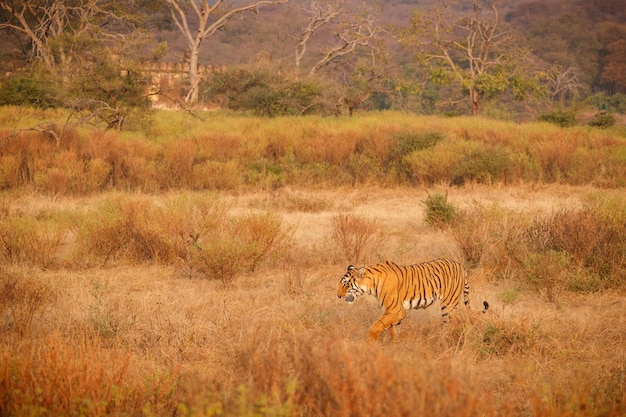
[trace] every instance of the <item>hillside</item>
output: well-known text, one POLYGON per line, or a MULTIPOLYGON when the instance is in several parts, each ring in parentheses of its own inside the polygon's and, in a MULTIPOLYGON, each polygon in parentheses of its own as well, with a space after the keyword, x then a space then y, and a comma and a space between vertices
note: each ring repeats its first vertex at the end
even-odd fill
MULTIPOLYGON (((535 54, 549 65, 556 64, 566 67, 575 66, 582 81, 593 88, 602 87, 599 77, 608 44, 620 39, 626 39, 626 0, 589 1, 550 0, 546 1, 525 0, 521 1, 503 1, 499 3, 506 20, 514 30, 521 45, 528 45, 535 54)), ((233 65, 249 63, 262 51, 269 53, 273 59, 292 61, 296 43, 294 37, 305 24, 306 14, 302 8, 308 1, 292 1, 287 6, 263 8, 257 18, 239 19, 229 24, 227 29, 206 40, 200 57, 203 63, 217 65, 233 65)), ((379 13, 379 23, 388 27, 405 27, 413 9, 429 10, 441 2, 412 0, 383 1, 379 13)), ((158 32, 158 39, 167 41, 170 48, 167 60, 178 61, 183 58, 185 44, 179 33, 175 32, 158 32)), ((311 54, 324 48, 332 34, 327 32, 317 35, 311 54)), ((406 62, 406 52, 396 44, 392 51, 397 62, 406 62)), ((467 2, 454 2, 452 7, 458 7, 460 11, 467 7, 467 2)), ((353 10, 363 2, 348 1, 353 10)))
POLYGON ((393 110, 427 114, 460 115, 469 114, 507 120, 546 120, 568 127, 582 121, 602 128, 621 123, 626 109, 626 61, 626 29, 619 1, 607 2, 596 8, 580 2, 500 2, 497 8, 472 6, 472 1, 457 2, 438 15, 439 2, 341 2, 341 9, 325 9, 324 3, 295 1, 231 16, 222 27, 218 16, 227 11, 218 9, 207 15, 208 32, 195 37, 194 19, 204 20, 189 10, 186 15, 191 27, 184 40, 167 8, 155 3, 129 3, 117 19, 107 19, 106 11, 90 22, 82 17, 90 7, 115 7, 104 2, 66 9, 65 19, 74 24, 49 27, 36 14, 47 16, 46 4, 39 4, 25 21, 7 5, 0 14, 8 19, 4 27, 0 84, 0 105, 74 108, 88 121, 98 120, 106 126, 122 128, 139 112, 156 108, 224 108, 266 117, 313 114, 329 116, 351 115, 356 111, 393 110), (304 36, 303 31, 311 17, 312 6, 322 15, 331 12, 329 21, 304 36))

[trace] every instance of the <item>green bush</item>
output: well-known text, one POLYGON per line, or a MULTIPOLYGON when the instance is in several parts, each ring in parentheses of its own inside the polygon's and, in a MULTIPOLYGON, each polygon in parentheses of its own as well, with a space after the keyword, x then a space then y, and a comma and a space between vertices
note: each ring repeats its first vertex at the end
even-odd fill
POLYGON ((223 72, 214 73, 206 83, 202 100, 216 102, 230 109, 249 111, 256 115, 270 117, 289 115, 298 115, 315 112, 317 99, 322 93, 320 86, 313 82, 290 81, 271 69, 240 67, 223 72))
POLYGON ((386 164, 389 169, 397 169, 401 179, 405 178, 410 179, 412 175, 411 163, 407 159, 408 156, 415 152, 430 148, 443 140, 444 136, 441 132, 416 133, 410 132, 404 132, 392 138, 389 152, 386 164))
POLYGON ((508 171, 512 169, 512 159, 511 152, 502 147, 494 147, 475 146, 470 148, 466 149, 466 153, 459 163, 453 167, 452 174, 452 183, 456 185, 461 185, 467 182, 489 183, 501 181, 508 179, 508 171))
POLYGON ((613 112, 622 114, 626 114, 626 94, 621 94, 619 93, 608 96, 603 93, 599 93, 594 95, 587 98, 584 102, 591 104, 596 108, 611 113, 613 112))
POLYGON ((448 202, 447 194, 435 193, 427 197, 422 203, 426 210, 425 222, 436 228, 442 229, 450 225, 455 220, 458 211, 455 206, 448 202))
POLYGON ((443 143, 426 149, 409 154, 404 159, 410 174, 411 179, 423 185, 430 186, 439 182, 451 183, 454 177, 453 174, 455 168, 461 164, 464 157, 464 144, 453 144, 443 143))
POLYGON ((435 145, 443 140, 444 136, 441 132, 415 133, 410 132, 404 132, 399 134, 392 139, 392 145, 389 154, 389 159, 392 161, 399 161, 404 157, 412 153, 412 152, 429 148, 435 145))
POLYGON ((25 74, 23 75, 16 75, 6 79, 0 85, 0 105, 13 105, 22 106, 26 105, 44 109, 54 107, 58 105, 54 83, 35 74, 25 74))
POLYGON ((614 125, 616 121, 615 117, 610 113, 605 113, 601 112, 597 113, 589 123, 590 126, 602 128, 608 128, 614 125))
POLYGON ((561 127, 569 127, 574 126, 576 122, 575 119, 576 115, 575 111, 569 111, 565 112, 559 109, 559 110, 553 112, 545 113, 539 116, 540 120, 558 125, 561 127))
POLYGON ((480 349, 484 355, 490 355, 500 356, 513 353, 523 353, 533 348, 538 341, 543 336, 540 332, 540 326, 537 324, 529 324, 523 320, 520 325, 513 325, 501 323, 488 323, 482 332, 482 337, 480 349))
POLYGON ((563 289, 567 288, 567 283, 569 276, 572 271, 572 256, 566 251, 560 250, 547 250, 549 251, 539 253, 535 252, 530 252, 524 258, 524 268, 527 278, 526 284, 536 291, 545 291, 547 297, 549 301, 556 301, 556 294, 560 293, 563 289))

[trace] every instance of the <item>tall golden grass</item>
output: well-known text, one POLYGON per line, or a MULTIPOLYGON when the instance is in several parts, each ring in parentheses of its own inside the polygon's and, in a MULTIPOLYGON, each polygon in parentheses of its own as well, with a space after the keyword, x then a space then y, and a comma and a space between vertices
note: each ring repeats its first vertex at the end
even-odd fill
POLYGON ((221 112, 211 113, 200 118, 167 112, 155 113, 153 125, 145 130, 126 133, 106 132, 69 125, 56 113, 41 113, 38 117, 48 117, 64 128, 60 141, 44 133, 23 128, 22 117, 3 109, 5 122, 0 134, 3 139, 0 149, 0 189, 31 189, 51 195, 81 195, 111 190, 154 192, 173 189, 198 190, 230 190, 289 186, 418 185, 481 183, 485 184, 556 183, 575 185, 588 184, 611 188, 624 186, 625 139, 619 133, 586 127, 562 129, 545 123, 519 124, 472 118, 442 118, 418 116, 390 112, 361 115, 352 119, 321 118, 317 117, 264 119, 221 112))

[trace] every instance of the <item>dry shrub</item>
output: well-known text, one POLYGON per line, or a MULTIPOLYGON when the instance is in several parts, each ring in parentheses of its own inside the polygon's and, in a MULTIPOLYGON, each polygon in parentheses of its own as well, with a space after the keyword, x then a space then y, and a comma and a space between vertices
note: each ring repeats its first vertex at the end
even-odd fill
POLYGON ((370 261, 378 255, 388 238, 379 222, 375 220, 371 220, 351 214, 337 214, 331 219, 332 237, 341 251, 345 261, 349 263, 356 264, 370 261))
POLYGON ((477 205, 460 211, 451 224, 450 231, 470 267, 479 267, 486 273, 499 279, 514 278, 524 287, 537 291, 544 291, 550 301, 554 301, 561 290, 584 291, 594 291, 610 288, 618 288, 622 285, 626 263, 626 213, 622 200, 607 200, 599 196, 595 201, 586 202, 582 208, 562 209, 549 216, 539 217, 529 221, 522 213, 507 212, 496 205, 487 207, 477 205))
POLYGON ((100 158, 94 158, 87 161, 85 165, 84 174, 79 180, 78 191, 84 194, 89 194, 95 192, 106 190, 107 181, 110 172, 110 168, 106 161, 100 158))
POLYGON ((581 289, 619 288, 623 286, 626 269, 626 206, 623 198, 606 199, 599 196, 590 196, 582 208, 577 210, 563 210, 556 213, 546 221, 546 226, 550 232, 552 246, 558 250, 563 250, 572 256, 575 265, 588 272, 592 281, 597 277, 598 283, 589 282, 590 287, 581 289))
MULTIPOLYGON (((57 297, 57 293, 49 284, 38 279, 32 272, 25 274, 19 270, 3 269, 0 269, 0 320, 2 319, 4 311, 8 310, 11 321, 8 328, 12 328, 22 337, 30 335, 32 323, 35 316, 43 314, 45 309, 56 301, 57 297)), ((0 321, 0 332, 5 325, 0 321)))
POLYGON ((522 355, 527 354, 538 348, 542 340, 545 336, 542 331, 540 323, 529 320, 521 320, 514 322, 508 322, 503 320, 491 319, 481 330, 481 338, 478 342, 478 347, 483 357, 515 355, 522 355))
POLYGON ((266 197, 260 198, 249 205, 250 207, 261 208, 270 208, 288 212, 318 213, 328 210, 332 205, 330 201, 326 198, 315 195, 315 193, 310 193, 293 189, 286 188, 282 188, 274 191, 266 197))
POLYGON ((572 256, 572 260, 581 266, 592 254, 599 241, 606 238, 602 232, 602 219, 595 213, 589 210, 567 209, 556 212, 556 213, 546 220, 545 225, 550 236, 549 246, 558 250, 564 250, 572 256))
POLYGON ((561 181, 572 184, 594 183, 603 186, 616 187, 624 184, 624 165, 620 149, 622 143, 615 138, 572 129, 535 133, 532 126, 513 126, 506 124, 485 128, 476 123, 431 119, 426 127, 424 118, 402 118, 394 125, 394 115, 388 115, 392 126, 370 125, 370 115, 347 122, 328 122, 330 127, 319 127, 317 119, 289 120, 288 132, 281 126, 244 121, 241 126, 233 126, 223 133, 220 118, 204 121, 203 126, 189 120, 163 141, 157 142, 142 136, 129 140, 118 132, 93 130, 79 131, 70 125, 60 131, 60 123, 50 122, 52 134, 32 131, 6 137, 0 150, 0 187, 18 188, 31 185, 36 178, 39 190, 52 194, 77 194, 98 191, 105 187, 154 191, 170 188, 204 187, 195 169, 210 162, 245 167, 242 177, 249 176, 248 181, 228 181, 228 186, 207 184, 206 188, 235 188, 245 184, 262 185, 291 183, 296 185, 375 183, 383 185, 404 184, 407 180, 429 185, 441 182, 459 184, 467 182, 491 183, 495 182, 514 183, 525 180, 551 182, 561 181), (106 166, 89 167, 91 160, 106 162, 106 166), (58 143, 54 136, 61 133, 63 137, 58 143))
POLYGON ((548 140, 537 143, 531 151, 534 159, 541 168, 541 180, 548 182, 559 182, 567 179, 570 172, 576 171, 576 160, 575 155, 577 147, 577 143, 569 138, 562 134, 555 134, 548 140))
MULTIPOLYGON (((114 131, 104 133, 94 133, 84 151, 84 158, 89 161, 95 159, 104 161, 108 167, 105 184, 110 187, 122 189, 137 189, 151 191, 167 187, 166 183, 168 174, 164 173, 165 179, 159 180, 156 169, 160 146, 144 141, 124 141, 114 131)), ((91 182, 102 182, 103 167, 99 167, 96 171, 97 178, 91 180, 91 182)))
POLYGON ((232 220, 237 234, 246 245, 251 247, 249 263, 251 271, 255 271, 261 265, 268 262, 272 262, 272 258, 280 255, 281 251, 285 250, 288 244, 292 229, 283 230, 280 217, 278 215, 270 213, 251 213, 246 215, 238 216, 232 220))
POLYGON ((480 266, 485 270, 489 270, 492 274, 501 278, 507 274, 510 261, 505 255, 502 242, 506 239, 508 235, 515 231, 518 224, 517 215, 496 204, 485 206, 475 204, 468 208, 459 210, 451 224, 450 233, 461 251, 467 264, 471 268, 480 266))
POLYGON ((485 397, 463 381, 463 375, 442 364, 433 363, 425 358, 418 360, 389 346, 357 344, 342 341, 338 334, 331 345, 321 344, 314 339, 286 337, 284 341, 270 335, 251 342, 240 355, 243 367, 245 390, 240 388, 239 393, 246 392, 246 403, 238 414, 236 407, 241 407, 241 397, 236 397, 222 403, 227 414, 248 415, 244 412, 261 405, 269 412, 265 415, 352 416, 449 415, 468 416, 480 411, 477 407, 489 407, 488 400, 479 405, 478 396, 485 397))
POLYGON ((224 285, 228 286, 236 276, 246 272, 253 272, 263 264, 270 263, 291 245, 291 229, 283 229, 280 218, 276 215, 269 213, 251 213, 243 215, 234 215, 228 214, 221 208, 216 206, 215 212, 200 219, 197 232, 192 237, 187 255, 184 260, 183 268, 192 274, 199 274, 208 278, 221 280, 224 285))
POLYGON ((103 265, 112 260, 125 260, 131 262, 169 262, 173 260, 175 255, 172 239, 163 229, 163 211, 152 205, 146 200, 140 199, 125 199, 121 198, 105 202, 97 208, 97 212, 89 215, 82 224, 77 227, 76 233, 78 237, 78 257, 88 264, 90 259, 103 265))
POLYGON ((16 216, 0 219, 0 260, 9 263, 26 263, 44 268, 51 267, 55 262, 57 253, 63 240, 62 232, 56 224, 27 217, 16 216))
POLYGON ((92 158, 84 153, 83 147, 76 146, 77 149, 69 149, 65 141, 63 147, 56 149, 48 155, 44 162, 48 167, 37 171, 34 179, 38 189, 45 193, 53 195, 84 195, 103 190, 110 173, 111 167, 101 158, 92 158))
MULTIPOLYGON (((560 371, 558 377, 542 367, 533 371, 535 362, 543 363, 542 352, 545 337, 540 325, 522 320, 512 323, 471 318, 452 325, 457 327, 451 330, 429 328, 422 333, 425 338, 397 344, 377 343, 368 344, 346 340, 345 334, 332 330, 328 339, 321 340, 311 335, 287 332, 262 327, 253 332, 250 337, 239 340, 232 348, 232 361, 236 369, 235 388, 228 388, 185 399, 178 408, 182 415, 209 415, 326 416, 454 415, 459 416, 492 415, 506 416, 535 415, 561 416, 585 409, 592 416, 618 416, 624 410, 623 393, 615 390, 623 379, 616 368, 606 380, 594 380, 591 374, 560 371), (493 375, 493 362, 511 370, 493 375), (532 360, 523 359, 531 353, 532 360), (442 351, 436 343, 445 345, 442 351)), ((196 387, 201 381, 192 379, 185 384, 196 387)), ((547 366, 556 359, 550 355, 547 366)))
POLYGON ((35 175, 35 159, 30 149, 20 149, 16 150, 12 153, 8 151, 9 146, 5 146, 2 153, 0 153, 0 185, 4 188, 16 188, 30 184, 34 181, 35 175))
MULTIPOLYGON (((133 141, 123 145, 126 150, 126 158, 121 160, 123 169, 121 178, 122 182, 115 188, 122 189, 127 189, 151 191, 158 191, 167 188, 167 178, 163 178, 163 176, 167 177, 168 173, 158 172, 157 163, 160 146, 142 141, 133 141)), ((117 167, 112 173, 117 173, 117 167)), ((110 166, 116 167, 115 163, 110 166)))
POLYGON ((51 168, 45 172, 45 178, 37 178, 36 180, 38 188, 44 192, 46 192, 54 196, 70 194, 70 182, 71 180, 68 175, 64 170, 57 168, 51 168))
POLYGON ((194 141, 198 150, 198 158, 201 160, 209 160, 223 162, 233 161, 237 159, 242 143, 242 137, 223 134, 215 134, 208 136, 202 136, 194 141))
POLYGON ((286 292, 293 295, 302 294, 305 288, 305 282, 309 275, 302 264, 302 259, 296 256, 288 255, 285 260, 282 266, 282 270, 285 278, 285 288, 286 292))
POLYGON ((236 161, 221 162, 213 161, 208 161, 194 166, 193 171, 193 188, 197 189, 218 190, 230 190, 237 189, 243 182, 241 169, 236 161))
POLYGON ((15 188, 21 185, 20 182, 18 173, 20 165, 20 159, 18 155, 2 155, 0 158, 0 189, 15 188))
POLYGON ((318 213, 327 210, 331 207, 331 203, 327 200, 323 198, 320 198, 309 195, 304 195, 297 192, 293 192, 286 195, 283 207, 286 211, 291 211, 313 213, 318 213))
POLYGON ((57 147, 56 142, 51 136, 43 132, 34 131, 23 131, 9 137, 0 149, 0 155, 27 155, 34 162, 36 158, 46 157, 52 154, 57 147))
POLYGON ((552 300, 557 290, 564 289, 579 291, 593 291, 609 288, 618 288, 624 284, 623 274, 626 269, 626 212, 613 211, 607 216, 608 211, 603 206, 588 206, 580 209, 563 209, 544 219, 536 219, 516 236, 512 235, 506 243, 509 255, 519 263, 529 278, 528 282, 536 289, 545 289, 552 300))
POLYGON ((366 130, 367 134, 361 133, 357 139, 355 145, 355 152, 368 155, 375 161, 377 165, 381 165, 388 161, 392 147, 394 143, 394 135, 397 128, 396 126, 391 127, 385 126, 386 127, 377 128, 370 130, 366 130))
MULTIPOLYGON (((401 342, 415 344, 414 349, 433 356, 433 358, 448 360, 457 356, 473 362, 498 356, 505 356, 511 354, 526 354, 537 347, 541 338, 540 325, 525 320, 515 323, 502 319, 492 310, 500 307, 494 300, 490 300, 490 310, 485 311, 481 300, 476 299, 470 291, 471 304, 468 308, 461 304, 450 313, 449 321, 443 324, 439 315, 429 320, 403 322, 402 327, 401 342), (522 339, 528 343, 522 344, 522 339)), ((433 308, 439 308, 437 303, 433 308)))
POLYGON ((571 256, 565 251, 549 250, 542 253, 529 253, 525 256, 523 266, 527 276, 526 285, 535 290, 539 291, 544 290, 549 301, 554 302, 557 296, 562 290, 566 289, 569 278, 573 271, 570 267, 571 263, 571 256))
POLYGON ((194 162, 196 154, 196 147, 195 143, 189 140, 179 140, 181 141, 170 142, 165 145, 163 151, 163 158, 164 162, 163 171, 163 186, 167 188, 190 188, 193 183, 193 174, 194 162))
POLYGON ((0 346, 0 405, 0 415, 80 415, 89 416, 116 415, 173 415, 176 407, 176 378, 170 374, 158 372, 149 377, 134 366, 129 353, 102 347, 96 344, 76 343, 65 340, 54 332, 39 343, 24 343, 17 352, 10 346, 0 346))
POLYGON ((105 161, 109 167, 109 172, 107 178, 107 182, 114 187, 124 182, 125 173, 128 173, 128 158, 133 157, 119 140, 117 135, 113 133, 108 133, 97 135, 94 134, 85 151, 88 159, 96 158, 105 161))
POLYGON ((358 136, 355 132, 343 132, 339 134, 322 133, 307 137, 303 137, 298 145, 294 150, 294 155, 299 164, 311 164, 326 163, 333 166, 340 165, 346 161, 348 161, 355 151, 356 143, 358 136))
POLYGON ((79 159, 75 152, 66 150, 54 153, 50 158, 50 168, 36 175, 35 181, 39 189, 46 193, 53 195, 68 195, 79 191, 83 192, 86 190, 79 190, 75 182, 84 177, 83 164, 79 159))

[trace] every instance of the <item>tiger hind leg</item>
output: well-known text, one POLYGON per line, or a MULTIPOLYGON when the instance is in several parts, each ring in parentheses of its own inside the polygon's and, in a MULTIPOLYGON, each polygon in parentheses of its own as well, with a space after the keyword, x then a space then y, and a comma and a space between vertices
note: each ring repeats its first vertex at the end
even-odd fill
POLYGON ((444 324, 449 322, 449 313, 456 308, 460 301, 458 298, 453 298, 451 299, 443 299, 441 302, 441 311, 442 321, 444 324))
POLYGON ((399 324, 392 325, 390 328, 390 332, 392 339, 392 341, 396 343, 399 342, 400 326, 401 323, 397 323, 399 324))

